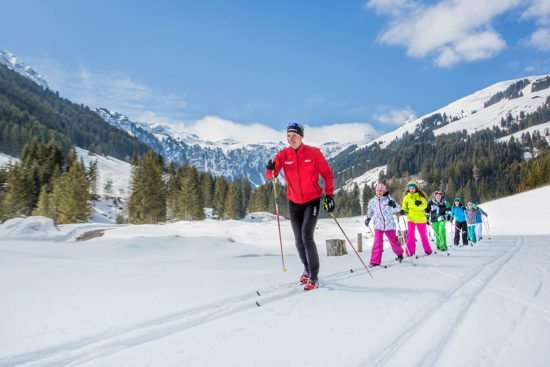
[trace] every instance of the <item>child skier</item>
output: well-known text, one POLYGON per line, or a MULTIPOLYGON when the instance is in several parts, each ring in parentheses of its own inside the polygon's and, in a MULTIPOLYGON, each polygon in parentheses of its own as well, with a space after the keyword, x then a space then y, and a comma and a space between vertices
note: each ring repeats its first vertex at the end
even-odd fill
POLYGON ((483 220, 482 216, 488 217, 488 214, 480 207, 475 203, 473 203, 473 207, 478 210, 478 214, 476 216, 476 237, 479 242, 483 237, 482 236, 483 220))
POLYGON ((429 219, 435 235, 437 249, 443 251, 447 251, 448 248, 446 242, 446 220, 450 220, 450 205, 443 196, 443 191, 434 191, 434 198, 428 202, 428 206, 426 211, 429 215, 429 219))
POLYGON ((466 206, 466 210, 465 212, 468 229, 468 238, 471 242, 475 244, 477 242, 476 237, 476 217, 479 213, 479 211, 475 208, 474 207, 472 202, 468 202, 466 206))
POLYGON ((454 200, 454 205, 451 212, 451 220, 454 224, 455 229, 454 240, 454 246, 458 246, 460 237, 462 238, 462 243, 465 247, 467 244, 467 226, 466 222, 465 209, 461 198, 457 197, 454 200))
POLYGON ((419 189, 416 181, 412 180, 407 183, 407 190, 404 195, 402 202, 402 209, 400 214, 407 214, 408 230, 406 242, 407 242, 408 255, 411 256, 415 255, 416 247, 415 229, 417 228, 420 235, 421 241, 426 255, 431 255, 432 251, 428 238, 426 225, 427 219, 425 214, 425 210, 427 207, 427 196, 423 191, 419 189))
POLYGON ((370 266, 377 266, 381 263, 383 248, 383 235, 385 234, 389 241, 394 252, 397 256, 398 261, 401 262, 403 258, 403 251, 396 234, 396 223, 393 215, 399 212, 401 208, 389 194, 385 185, 379 182, 375 187, 375 197, 368 202, 367 214, 364 225, 369 226, 370 221, 374 218, 374 241, 371 255, 370 266))

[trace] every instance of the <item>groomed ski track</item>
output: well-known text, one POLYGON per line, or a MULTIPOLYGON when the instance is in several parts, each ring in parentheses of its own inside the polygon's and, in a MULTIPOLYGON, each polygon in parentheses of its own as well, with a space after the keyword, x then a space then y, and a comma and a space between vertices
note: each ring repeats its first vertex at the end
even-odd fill
POLYGON ((529 333, 525 330, 534 323, 546 331, 550 331, 550 295, 546 287, 550 254, 547 237, 496 237, 471 247, 450 248, 451 256, 436 256, 420 257, 413 268, 407 259, 390 267, 372 269, 374 281, 361 268, 321 275, 321 288, 305 294, 298 285, 284 284, 265 287, 258 296, 255 290, 213 303, 106 333, 94 335, 50 348, 21 354, 0 356, 0 366, 50 366, 163 365, 168 360, 171 365, 204 366, 223 362, 227 365, 252 366, 263 365, 262 358, 272 365, 287 361, 286 365, 330 365, 335 361, 347 366, 461 366, 472 365, 505 366, 515 361, 529 361, 531 367, 539 365, 549 356, 544 341, 533 341, 526 356, 520 338, 529 333), (335 349, 321 348, 311 355, 299 354, 304 335, 285 334, 285 327, 301 319, 308 328, 307 341, 317 346, 327 338, 335 337, 335 349), (213 351, 228 343, 240 352, 233 354, 199 353, 200 343, 207 343, 213 351), (273 333, 281 335, 276 346, 261 346, 262 336, 273 333), (327 320, 326 315, 331 312, 342 315, 327 320), (515 350, 523 351, 523 356, 516 355, 515 350), (289 362, 289 354, 295 358, 289 362))

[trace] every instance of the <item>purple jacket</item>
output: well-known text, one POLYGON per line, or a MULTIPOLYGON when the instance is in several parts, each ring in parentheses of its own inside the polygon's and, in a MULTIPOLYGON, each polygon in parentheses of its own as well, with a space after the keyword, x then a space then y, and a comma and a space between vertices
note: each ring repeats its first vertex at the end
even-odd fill
POLYGON ((367 218, 372 218, 374 225, 374 229, 385 231, 388 230, 396 230, 396 223, 393 215, 397 213, 401 210, 401 206, 389 195, 387 196, 383 196, 379 198, 376 196, 369 201, 367 211, 367 218), (396 204, 395 208, 389 206, 388 204, 389 200, 393 200, 396 204))

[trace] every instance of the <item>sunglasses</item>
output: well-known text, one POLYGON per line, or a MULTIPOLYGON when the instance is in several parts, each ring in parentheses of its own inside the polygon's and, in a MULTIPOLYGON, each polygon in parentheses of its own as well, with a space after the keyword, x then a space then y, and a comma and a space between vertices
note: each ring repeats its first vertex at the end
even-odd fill
POLYGON ((437 191, 433 194, 436 195, 438 194, 443 195, 443 193, 439 191, 437 191))

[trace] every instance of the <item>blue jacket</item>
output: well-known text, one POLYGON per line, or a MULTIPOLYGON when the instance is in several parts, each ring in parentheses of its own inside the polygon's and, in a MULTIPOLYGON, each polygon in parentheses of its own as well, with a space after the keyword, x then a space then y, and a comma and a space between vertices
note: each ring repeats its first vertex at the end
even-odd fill
POLYGON ((455 220, 455 222, 464 222, 466 221, 465 208, 462 206, 456 207, 458 206, 453 206, 452 209, 451 214, 451 218, 455 220))
POLYGON ((482 223, 482 215, 486 216, 487 218, 487 213, 484 211, 478 206, 477 208, 478 210, 478 214, 476 216, 476 223, 482 223))

